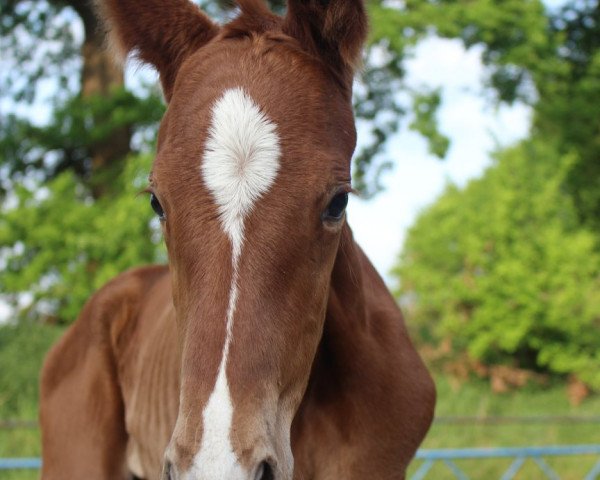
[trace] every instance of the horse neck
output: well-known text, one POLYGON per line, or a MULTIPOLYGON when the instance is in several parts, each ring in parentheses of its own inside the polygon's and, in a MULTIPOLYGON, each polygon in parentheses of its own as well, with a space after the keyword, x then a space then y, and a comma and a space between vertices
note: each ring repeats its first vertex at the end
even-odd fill
POLYGON ((350 228, 345 225, 331 278, 330 291, 322 338, 314 362, 310 382, 313 387, 328 389, 325 385, 332 380, 339 386, 347 381, 351 384, 361 378, 361 382, 371 382, 374 378, 362 378, 370 368, 374 368, 390 354, 406 336, 401 312, 382 279, 359 246, 355 242, 350 228))
POLYGON ((367 385, 362 377, 364 370, 360 365, 371 350, 370 329, 365 284, 364 263, 368 261, 354 240, 351 229, 345 225, 341 238, 339 247, 331 277, 330 290, 323 333, 313 364, 307 388, 293 425, 293 447, 301 459, 304 452, 311 450, 310 443, 306 438, 319 437, 311 440, 336 442, 335 426, 332 431, 329 426, 349 422, 349 404, 360 397, 362 393, 354 391, 356 385, 367 385), (328 432, 325 438, 311 426, 315 421, 328 432), (316 411, 322 412, 316 419, 313 415, 316 411), (327 428, 323 427, 322 421, 326 424, 327 428))
POLYGON ((354 240, 352 232, 349 226, 345 225, 342 234, 338 251, 332 272, 326 322, 326 332, 344 336, 354 334, 347 328, 361 330, 368 327, 368 319, 366 303, 365 274, 364 263, 368 261, 359 247, 354 240))

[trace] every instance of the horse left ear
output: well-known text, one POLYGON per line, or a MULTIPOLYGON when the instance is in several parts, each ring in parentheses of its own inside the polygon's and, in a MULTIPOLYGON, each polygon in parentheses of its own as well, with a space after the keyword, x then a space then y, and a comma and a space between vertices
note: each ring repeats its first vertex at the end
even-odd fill
POLYGON ((360 62, 360 56, 367 34, 367 17, 363 0, 288 0, 288 11, 284 23, 284 31, 293 37, 297 38, 305 49, 319 56, 341 74, 345 80, 351 82, 356 67, 360 62))
POLYGON ((199 8, 188 0, 95 0, 101 16, 110 30, 109 41, 123 61, 131 51, 141 60, 154 66, 159 71, 164 94, 167 101, 171 98, 173 86, 180 67, 186 58, 215 36, 219 29, 199 8))

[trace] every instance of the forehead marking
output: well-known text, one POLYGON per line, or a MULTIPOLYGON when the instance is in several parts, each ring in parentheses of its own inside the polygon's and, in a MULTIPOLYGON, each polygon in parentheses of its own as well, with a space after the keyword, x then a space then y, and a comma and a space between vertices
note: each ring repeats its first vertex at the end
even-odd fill
POLYGON ((217 204, 222 227, 232 244, 232 275, 226 319, 226 337, 215 385, 203 412, 203 433, 201 446, 186 477, 245 479, 247 474, 236 458, 230 439, 233 409, 226 370, 238 294, 238 266, 244 239, 244 220, 259 198, 271 188, 279 169, 280 145, 276 127, 259 108, 250 96, 241 88, 228 89, 213 106, 211 124, 206 142, 201 171, 204 182, 217 204))
POLYGON ((217 203, 223 228, 228 235, 234 248, 234 256, 239 255, 243 239, 244 218, 252 208, 254 204, 271 186, 278 172, 280 152, 279 139, 275 126, 261 111, 249 95, 241 87, 226 91, 212 108, 212 122, 205 148, 202 172, 204 181, 217 203))

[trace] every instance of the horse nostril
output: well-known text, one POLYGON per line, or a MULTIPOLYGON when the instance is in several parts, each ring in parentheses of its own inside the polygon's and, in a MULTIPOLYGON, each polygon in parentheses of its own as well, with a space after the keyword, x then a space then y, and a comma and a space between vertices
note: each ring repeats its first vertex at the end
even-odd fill
POLYGON ((255 480, 274 480, 274 475, 273 470, 271 466, 267 461, 263 461, 259 466, 256 472, 255 480))
POLYGON ((165 460, 163 467, 162 477, 162 480, 175 480, 175 476, 173 474, 173 468, 172 464, 169 460, 165 460))

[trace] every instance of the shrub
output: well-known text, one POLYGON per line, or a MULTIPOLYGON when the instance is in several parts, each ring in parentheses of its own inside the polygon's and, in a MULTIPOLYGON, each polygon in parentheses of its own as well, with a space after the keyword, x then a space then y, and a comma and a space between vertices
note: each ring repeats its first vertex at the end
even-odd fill
POLYGON ((397 295, 407 308, 419 341, 435 345, 451 345, 451 358, 466 353, 468 357, 488 365, 504 364, 562 375, 573 374, 596 389, 600 387, 600 256, 596 237, 592 232, 581 227, 572 200, 563 190, 564 179, 575 156, 557 154, 551 145, 530 141, 497 153, 493 164, 480 179, 472 181, 463 189, 450 185, 439 199, 421 214, 409 233, 394 274, 401 280, 397 295))

